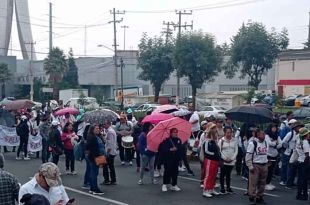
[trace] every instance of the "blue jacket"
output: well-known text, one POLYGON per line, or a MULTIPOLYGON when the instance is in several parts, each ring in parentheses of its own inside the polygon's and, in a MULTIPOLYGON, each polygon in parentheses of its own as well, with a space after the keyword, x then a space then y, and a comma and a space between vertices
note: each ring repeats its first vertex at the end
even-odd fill
POLYGON ((142 132, 139 137, 139 150, 141 155, 146 155, 150 157, 155 155, 155 153, 151 151, 147 150, 147 141, 146 134, 143 132, 142 132))

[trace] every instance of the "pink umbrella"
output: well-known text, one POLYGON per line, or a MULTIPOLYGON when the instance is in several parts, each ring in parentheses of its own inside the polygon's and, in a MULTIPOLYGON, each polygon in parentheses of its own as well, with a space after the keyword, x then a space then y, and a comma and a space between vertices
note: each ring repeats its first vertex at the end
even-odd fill
POLYGON ((178 110, 177 106, 168 104, 164 105, 162 105, 156 108, 152 113, 152 114, 155 113, 171 113, 178 110))
POLYGON ((55 113, 56 116, 61 115, 66 115, 64 114, 68 113, 72 115, 76 115, 79 114, 79 110, 75 108, 71 107, 66 107, 68 108, 64 108, 57 111, 55 113))
POLYGON ((150 123, 154 124, 158 124, 159 122, 173 118, 174 117, 170 114, 160 113, 155 113, 151 115, 147 115, 142 121, 142 123, 150 122, 150 123))
POLYGON ((147 138, 147 149, 154 152, 157 152, 159 146, 165 139, 169 137, 171 128, 175 128, 178 129, 178 137, 181 139, 182 143, 186 142, 189 138, 191 135, 191 125, 189 122, 178 117, 176 117, 160 122, 148 133, 147 138))

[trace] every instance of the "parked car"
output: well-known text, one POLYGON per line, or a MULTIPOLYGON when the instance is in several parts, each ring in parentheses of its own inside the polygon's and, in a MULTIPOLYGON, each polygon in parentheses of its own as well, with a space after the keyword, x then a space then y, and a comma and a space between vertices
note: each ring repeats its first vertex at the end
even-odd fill
POLYGON ((306 96, 301 100, 301 102, 302 106, 306 106, 310 107, 310 95, 306 96))
POLYGON ((306 107, 302 107, 302 108, 295 110, 293 113, 294 118, 297 119, 301 120, 302 119, 310 120, 310 108, 306 107))
POLYGON ((284 99, 283 104, 286 106, 294 106, 295 104, 295 100, 298 98, 302 97, 302 95, 293 95, 291 96, 290 96, 284 99))
POLYGON ((161 105, 157 104, 149 104, 147 103, 145 104, 140 105, 136 110, 135 108, 135 112, 144 112, 148 111, 153 110, 161 105))
POLYGON ((215 117, 218 118, 225 118, 225 117, 224 113, 228 110, 226 108, 218 106, 206 106, 202 108, 201 111, 198 112, 199 115, 203 116, 208 113, 209 113, 215 117))

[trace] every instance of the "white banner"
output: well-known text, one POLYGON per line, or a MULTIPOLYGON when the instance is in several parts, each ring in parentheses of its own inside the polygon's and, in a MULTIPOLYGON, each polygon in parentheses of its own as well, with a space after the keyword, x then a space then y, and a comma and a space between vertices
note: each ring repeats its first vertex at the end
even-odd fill
MULTIPOLYGON (((17 135, 15 127, 8 127, 0 125, 0 146, 19 146, 20 142, 20 137, 17 135)), ((31 135, 29 135, 28 146, 28 151, 33 152, 41 151, 42 149, 42 138, 40 134, 39 134, 35 136, 31 135)))

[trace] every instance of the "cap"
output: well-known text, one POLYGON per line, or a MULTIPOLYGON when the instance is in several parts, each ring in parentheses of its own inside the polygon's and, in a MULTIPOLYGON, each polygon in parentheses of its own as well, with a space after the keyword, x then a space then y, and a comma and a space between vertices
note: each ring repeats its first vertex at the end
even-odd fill
POLYGON ((128 114, 131 114, 132 113, 132 109, 130 108, 128 108, 127 111, 128 114))
POLYGON ((208 112, 204 114, 204 118, 208 118, 212 116, 210 112, 209 114, 208 112))
POLYGON ((293 119, 292 119, 287 123, 289 124, 293 124, 297 122, 297 120, 293 119))
POLYGON ((53 126, 55 126, 59 125, 59 121, 57 120, 53 120, 52 123, 53 126))
POLYGON ((302 127, 304 128, 300 128, 299 132, 299 136, 302 137, 303 137, 310 133, 310 131, 306 128, 302 127))
POLYGON ((202 121, 201 124, 201 126, 203 126, 207 124, 209 122, 205 121, 202 121))
POLYGON ((301 123, 297 121, 292 125, 291 129, 292 128, 293 129, 297 127, 301 127, 305 126, 301 123))
POLYGON ((60 176, 60 172, 58 166, 55 164, 51 162, 47 162, 47 163, 42 164, 39 169, 39 173, 44 177, 49 187, 53 187, 61 185, 62 183, 60 176))
POLYGON ((24 194, 21 199, 20 202, 26 205, 50 205, 50 203, 47 198, 42 195, 37 194, 33 194, 27 193, 28 194, 24 194))

